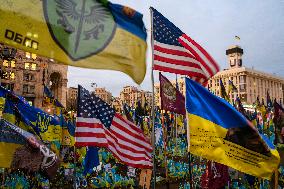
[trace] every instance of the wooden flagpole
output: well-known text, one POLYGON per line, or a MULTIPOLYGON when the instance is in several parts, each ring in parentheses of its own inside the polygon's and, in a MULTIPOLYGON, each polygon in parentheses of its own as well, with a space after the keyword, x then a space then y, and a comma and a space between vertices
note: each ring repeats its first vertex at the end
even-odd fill
POLYGON ((154 101, 155 96, 154 91, 155 90, 154 85, 154 73, 153 69, 154 63, 154 47, 153 30, 153 13, 150 7, 151 21, 151 41, 152 59, 152 67, 151 71, 152 89, 152 119, 151 123, 152 127, 152 137, 153 155, 153 189, 157 188, 156 187, 156 172, 155 155, 155 121, 155 104, 154 106, 155 100, 154 101))

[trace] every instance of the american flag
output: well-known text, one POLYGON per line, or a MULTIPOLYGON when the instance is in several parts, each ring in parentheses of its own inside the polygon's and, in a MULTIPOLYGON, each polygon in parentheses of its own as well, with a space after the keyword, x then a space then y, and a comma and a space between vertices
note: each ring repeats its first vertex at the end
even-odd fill
POLYGON ((209 54, 197 43, 188 36, 182 32, 182 31, 155 9, 151 7, 152 12, 153 26, 152 37, 153 35, 153 48, 154 62, 153 69, 156 70, 184 75, 188 76, 192 79, 198 82, 203 83, 205 82, 219 71, 219 66, 209 54))
POLYGON ((92 94, 81 86, 79 86, 78 101, 78 114, 75 134, 76 146, 94 146, 107 148, 117 159, 126 164, 135 168, 152 168, 152 160, 151 156, 152 148, 150 143, 143 134, 142 130, 131 122, 125 119, 119 114, 109 105, 98 97, 92 94))

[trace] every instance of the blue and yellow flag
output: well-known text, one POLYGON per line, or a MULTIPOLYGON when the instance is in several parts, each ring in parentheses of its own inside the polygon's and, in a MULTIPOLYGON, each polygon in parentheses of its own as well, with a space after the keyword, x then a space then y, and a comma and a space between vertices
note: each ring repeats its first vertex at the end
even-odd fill
POLYGON ((242 172, 258 177, 269 179, 274 171, 277 170, 280 158, 278 152, 265 136, 260 135, 256 129, 245 117, 226 101, 214 95, 197 83, 187 78, 186 79, 186 107, 188 122, 188 129, 189 151, 193 154, 204 157, 206 158, 231 167, 242 172))
POLYGON ((22 100, 22 98, 7 90, 1 87, 0 88, 0 97, 5 98, 5 104, 3 112, 3 117, 10 122, 19 126, 23 129, 39 136, 42 140, 51 142, 52 141, 61 141, 61 131, 60 121, 56 116, 52 116, 46 113, 42 110, 38 108, 29 105, 29 104, 22 100))
POLYGON ((230 99, 227 93, 226 92, 225 86, 224 85, 222 81, 222 79, 220 79, 220 89, 221 97, 227 101, 230 102, 230 99))
POLYGON ((230 94, 232 92, 238 92, 238 90, 236 86, 235 86, 231 80, 229 80, 228 83, 228 93, 226 94, 230 94))
POLYGON ((21 169, 21 168, 33 172, 41 170, 46 172, 49 177, 53 177, 56 173, 59 163, 57 156, 44 145, 37 137, 30 133, 2 119, 0 122, 0 167, 6 168, 21 169))
POLYGON ((0 0, 0 42, 10 45, 22 50, 57 60, 60 63, 80 67, 96 69, 105 69, 121 71, 132 77, 135 82, 139 84, 143 81, 146 71, 146 37, 147 37, 142 14, 128 7, 111 3, 105 0, 14 0, 10 3, 5 0, 0 0))

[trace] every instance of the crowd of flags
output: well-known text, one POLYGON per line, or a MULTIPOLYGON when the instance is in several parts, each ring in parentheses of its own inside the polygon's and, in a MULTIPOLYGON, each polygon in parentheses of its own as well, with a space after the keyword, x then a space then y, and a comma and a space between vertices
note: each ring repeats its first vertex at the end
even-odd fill
MULTIPOLYGON (((127 104, 123 104, 123 112, 117 112, 109 105, 101 99, 79 85, 76 124, 73 116, 68 113, 64 107, 54 96, 47 86, 44 86, 44 96, 43 105, 50 105, 56 109, 56 114, 52 115, 30 105, 23 98, 1 87, 0 92, 0 100, 3 110, 3 118, 1 122, 0 147, 0 167, 11 168, 26 168, 35 171, 43 170, 50 178, 54 175, 59 166, 60 150, 62 145, 66 145, 78 147, 87 147, 84 175, 100 164, 98 154, 99 148, 106 148, 119 162, 132 167, 142 169, 155 169, 155 146, 166 146, 166 136, 175 129, 170 129, 169 125, 185 125, 184 116, 191 120, 186 123, 189 148, 189 152, 216 162, 207 165, 210 169, 215 166, 226 169, 220 163, 258 177, 269 178, 277 168, 279 161, 279 155, 273 146, 256 129, 262 119, 263 123, 273 119, 275 125, 279 124, 281 113, 284 109, 276 100, 272 101, 267 91, 266 106, 263 98, 261 103, 258 97, 255 103, 255 112, 247 112, 238 96, 231 102, 230 94, 239 91, 230 80, 228 92, 220 78, 221 99, 204 88, 208 80, 216 74, 220 69, 217 63, 207 51, 155 9, 151 7, 152 21, 152 35, 153 65, 152 69, 186 76, 186 96, 180 93, 178 86, 173 86, 165 76, 159 72, 161 105, 161 110, 154 106, 149 107, 145 99, 143 105, 140 100, 134 108, 127 104), (268 156, 265 160, 261 155, 255 162, 256 168, 240 160, 232 159, 225 154, 231 143, 241 146, 241 152, 246 152, 243 148, 254 151, 250 154, 261 153, 268 156), (236 141, 243 136, 231 135, 242 132, 252 134, 247 139, 255 140, 247 145, 246 140, 236 141), (150 126, 150 111, 155 112, 155 119, 150 126), (149 137, 151 127, 153 128, 154 136, 151 141, 149 137), (37 156, 34 162, 28 162, 28 157, 37 156), (206 137, 216 138, 215 143, 209 140, 205 140, 206 137), (255 128, 251 123, 256 120, 255 128), (209 137, 211 131, 214 136, 209 137), (23 153, 25 158, 21 159, 23 153)), ((146 68, 145 60, 146 46, 146 33, 144 24, 142 20, 143 15, 136 11, 120 5, 116 5, 106 1, 100 6, 106 6, 103 10, 113 15, 114 21, 118 26, 113 35, 114 39, 106 46, 121 42, 128 51, 124 53, 117 47, 103 49, 102 53, 80 60, 74 57, 70 58, 77 61, 66 62, 71 53, 62 52, 62 45, 54 45, 58 53, 55 58, 67 64, 91 68, 119 70, 131 76, 135 82, 140 83, 144 80, 146 68), (94 60, 98 61, 98 65, 91 64, 94 60)), ((283 140, 281 136, 284 132, 275 129, 276 140, 283 140)), ((49 44, 47 49, 40 49, 39 53, 48 57, 49 44)), ((79 56, 77 52, 71 56, 79 56)), ((0 10, 6 9, 0 5, 0 10)), ((1 42, 7 41, 0 38, 1 42)))

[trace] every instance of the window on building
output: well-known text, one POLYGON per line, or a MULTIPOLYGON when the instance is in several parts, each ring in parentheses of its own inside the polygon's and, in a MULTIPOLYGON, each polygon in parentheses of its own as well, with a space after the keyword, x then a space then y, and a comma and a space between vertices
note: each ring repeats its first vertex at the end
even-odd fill
POLYGON ((35 77, 34 74, 26 73, 23 75, 23 79, 26 81, 35 81, 35 77))
POLYGON ((30 59, 31 57, 31 53, 27 52, 26 53, 26 58, 30 59))
POLYGON ((246 76, 244 75, 240 75, 242 76, 239 76, 240 83, 246 83, 246 76))
POLYGON ((10 63, 11 68, 15 68, 16 66, 15 60, 11 60, 10 63))
POLYGON ((31 66, 31 70, 36 70, 37 66, 37 64, 36 63, 32 63, 31 66))
POLYGON ((28 93, 28 91, 29 85, 24 84, 23 87, 23 93, 28 93))
POLYGON ((25 69, 28 70, 34 70, 34 72, 37 68, 37 64, 35 63, 25 63, 25 69))
POLYGON ((5 60, 3 62, 3 66, 5 67, 9 67, 9 61, 5 60))
POLYGON ((29 93, 35 93, 35 86, 29 86, 29 93))
POLYGON ((2 79, 9 79, 9 73, 5 71, 2 71, 1 78, 2 79))
POLYGON ((23 77, 25 81, 29 81, 29 74, 25 73, 23 76, 23 77))
POLYGON ((11 71, 10 74, 10 79, 13 80, 15 79, 15 73, 11 71))
POLYGON ((239 85, 240 89, 240 92, 245 92, 246 90, 246 85, 245 84, 241 84, 239 85))
POLYGON ((14 87, 14 84, 12 83, 1 83, 1 87, 2 86, 8 90, 13 91, 14 87))
POLYGON ((239 66, 242 66, 242 59, 239 59, 239 66))
POLYGON ((37 57, 37 55, 33 53, 31 55, 32 59, 34 59, 34 61, 37 57))
POLYGON ((30 63, 25 63, 25 69, 28 70, 30 69, 30 63))

